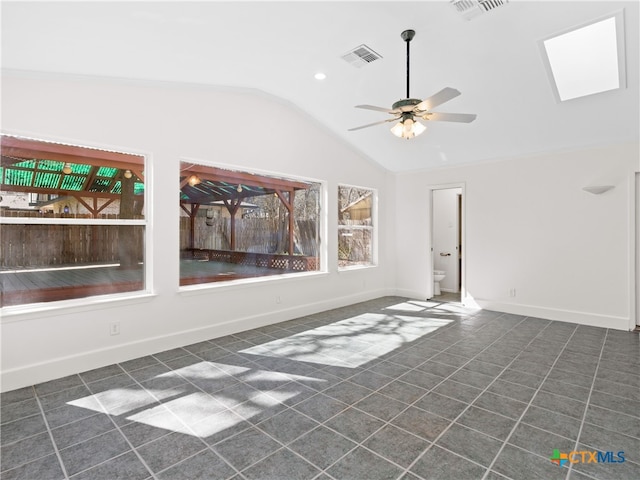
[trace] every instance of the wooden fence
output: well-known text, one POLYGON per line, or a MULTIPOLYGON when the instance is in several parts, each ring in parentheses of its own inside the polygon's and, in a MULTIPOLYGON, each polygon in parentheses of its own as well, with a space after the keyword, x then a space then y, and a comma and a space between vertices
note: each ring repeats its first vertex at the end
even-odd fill
POLYGON ((340 227, 338 231, 338 244, 339 266, 358 265, 365 265, 372 262, 372 241, 373 229, 371 223, 371 219, 355 220, 348 220, 342 219, 340 222, 340 227))
POLYGON ((26 225, 4 224, 0 226, 0 268, 30 268, 61 265, 107 263, 120 263, 120 249, 119 240, 122 229, 131 229, 127 234, 127 244, 123 246, 129 252, 134 252, 138 261, 143 262, 144 226, 134 225, 127 226, 109 225, 64 225, 30 224, 26 225))
MULTIPOLYGON (((134 252, 138 261, 143 262, 144 226, 29 224, 2 224, 0 228, 0 268, 31 268, 60 265, 104 263, 119 263, 120 257, 119 242, 121 228, 132 229, 131 237, 128 234, 126 249, 134 252)), ((280 232, 278 223, 274 219, 262 218, 236 219, 236 251, 257 253, 276 253, 278 249, 279 232, 284 234, 279 238, 282 245, 286 230, 280 232)), ((207 225, 204 217, 197 217, 195 224, 195 238, 194 247, 198 249, 221 250, 230 250, 230 218, 213 219, 212 225, 207 225)), ((296 253, 310 257, 318 257, 318 246, 316 222, 311 220, 297 220, 295 228, 296 253)), ((180 217, 180 250, 189 249, 189 217, 180 217)))
MULTIPOLYGON (((267 218, 237 218, 236 223, 236 251, 259 253, 275 253, 278 249, 278 238, 280 227, 275 219, 267 218)), ((212 250, 230 250, 230 218, 224 218, 210 219, 208 226, 205 217, 196 217, 194 232, 194 248, 212 250)), ((312 220, 297 220, 294 232, 296 252, 307 256, 318 256, 318 247, 316 222, 312 220)), ((180 247, 182 251, 190 248, 190 221, 188 217, 180 217, 180 247)), ((283 231, 282 241, 286 235, 286 224, 283 231)))

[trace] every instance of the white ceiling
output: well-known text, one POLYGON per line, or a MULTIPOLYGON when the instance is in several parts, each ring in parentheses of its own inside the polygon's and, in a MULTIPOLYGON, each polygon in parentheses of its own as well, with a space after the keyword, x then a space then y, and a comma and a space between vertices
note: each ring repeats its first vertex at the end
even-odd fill
MULTIPOLYGON (((203 84, 255 89, 291 102, 374 161, 393 171, 406 171, 631 141, 639 140, 639 2, 589 1, 513 1, 470 21, 463 19, 447 1, 393 2, 366 1, 344 2, 269 1, 197 2, 2 2, 2 69, 203 84), (555 99, 539 46, 541 40, 625 8, 627 88, 559 103, 555 99), (352 132, 347 129, 391 117, 385 113, 353 108, 359 103, 387 107, 406 96, 406 46, 399 33, 408 28, 417 31, 411 46, 411 97, 423 99, 448 86, 460 90, 462 95, 438 107, 435 111, 478 114, 474 123, 429 122, 426 133, 411 140, 398 139, 389 132, 390 123, 352 132), (357 69, 340 57, 363 42, 384 58, 357 69), (313 79, 318 70, 328 75, 324 82, 313 79)), ((260 112, 236 112, 237 118, 260 112)))

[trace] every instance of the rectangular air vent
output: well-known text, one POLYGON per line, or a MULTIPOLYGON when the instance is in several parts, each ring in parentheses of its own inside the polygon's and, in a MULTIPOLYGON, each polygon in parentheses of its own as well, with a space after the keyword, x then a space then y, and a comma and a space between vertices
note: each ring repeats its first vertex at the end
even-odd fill
POLYGON ((451 0, 450 3, 459 14, 468 21, 482 14, 490 11, 503 5, 507 4, 510 0, 451 0))
POLYGON ((363 44, 342 55, 343 59, 352 65, 359 68, 375 61, 383 57, 377 53, 367 46, 363 44))

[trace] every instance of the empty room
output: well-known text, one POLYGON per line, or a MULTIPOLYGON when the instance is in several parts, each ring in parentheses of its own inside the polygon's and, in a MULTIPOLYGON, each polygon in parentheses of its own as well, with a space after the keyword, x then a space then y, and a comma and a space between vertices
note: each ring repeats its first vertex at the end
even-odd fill
POLYGON ((430 1, 237 1, 1 1, 0 251, 0 480, 526 480, 530 479, 627 480, 640 479, 640 4, 636 1, 436 0, 430 1))

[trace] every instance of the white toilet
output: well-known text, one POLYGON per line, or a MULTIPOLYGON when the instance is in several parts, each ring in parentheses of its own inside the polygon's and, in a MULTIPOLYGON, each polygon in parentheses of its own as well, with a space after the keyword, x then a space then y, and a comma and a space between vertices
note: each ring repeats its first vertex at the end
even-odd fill
POLYGON ((433 272, 434 284, 434 295, 439 295, 441 294, 440 283, 445 277, 445 271, 438 270, 434 270, 433 272))

